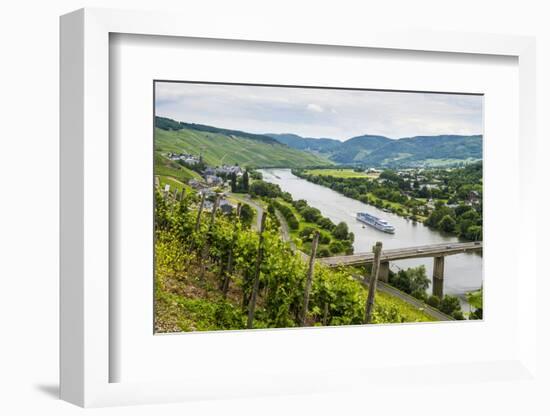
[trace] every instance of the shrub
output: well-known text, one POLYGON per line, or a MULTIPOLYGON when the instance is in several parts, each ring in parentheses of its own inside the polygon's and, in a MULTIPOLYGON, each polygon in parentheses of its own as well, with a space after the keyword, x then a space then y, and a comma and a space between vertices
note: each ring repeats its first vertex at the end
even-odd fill
POLYGON ((428 298, 428 296, 425 290, 418 289, 414 291, 413 291, 411 295, 417 299, 421 300, 424 302, 426 302, 428 298))
POLYGON ((254 210, 247 204, 243 204, 241 208, 240 217, 241 220, 245 225, 250 226, 254 217, 254 210))
POLYGON ((307 207, 301 211, 301 214, 305 221, 310 222, 315 222, 319 219, 322 218, 319 210, 315 208, 309 207, 307 207))
POLYGON ((314 233, 316 230, 315 228, 310 226, 306 226, 300 231, 299 235, 303 242, 304 241, 312 241, 314 233))
POLYGON ((328 248, 324 247, 318 249, 317 253, 317 257, 329 257, 331 254, 328 248))
POLYGON ((332 254, 336 254, 340 253, 344 251, 344 244, 341 242, 337 240, 334 240, 330 242, 329 249, 332 254))
POLYGON ((329 231, 333 231, 335 227, 334 223, 328 218, 324 217, 319 217, 316 222, 320 227, 324 229, 329 231))
POLYGON ((348 233, 349 233, 347 224, 345 222, 341 222, 334 228, 333 235, 334 237, 339 240, 344 240, 348 239, 348 233))
POLYGON ((329 244, 331 241, 330 235, 328 233, 324 232, 320 232, 319 242, 322 244, 329 244))
POLYGON ((441 301, 441 299, 437 296, 434 295, 430 295, 427 300, 426 303, 431 306, 435 308, 439 308, 441 301))
POLYGON ((455 311, 452 313, 452 317, 456 320, 465 320, 464 313, 463 315, 462 311, 455 311))
POLYGON ((443 231, 448 232, 453 232, 456 226, 456 221, 449 215, 445 215, 439 222, 437 226, 443 231))
POLYGON ((471 320, 474 320, 483 319, 483 310, 481 309, 476 309, 471 313, 470 313, 468 318, 471 320))
POLYGON ((449 295, 445 295, 443 299, 441 301, 439 308, 442 312, 448 315, 452 316, 454 312, 459 311, 461 311, 460 301, 459 301, 458 297, 453 296, 449 295))

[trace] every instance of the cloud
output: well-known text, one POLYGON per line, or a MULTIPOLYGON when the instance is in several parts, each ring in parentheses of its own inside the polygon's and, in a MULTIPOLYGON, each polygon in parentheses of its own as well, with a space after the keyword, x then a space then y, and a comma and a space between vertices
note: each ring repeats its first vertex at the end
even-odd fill
POLYGON ((324 108, 317 104, 309 103, 306 108, 311 111, 317 112, 321 113, 324 112, 324 108))
POLYGON ((198 123, 258 133, 293 133, 308 137, 330 137, 341 140, 365 134, 374 134, 394 138, 442 134, 481 134, 483 126, 483 96, 467 95, 379 91, 235 85, 158 82, 155 86, 155 105, 157 114, 181 121, 198 123))

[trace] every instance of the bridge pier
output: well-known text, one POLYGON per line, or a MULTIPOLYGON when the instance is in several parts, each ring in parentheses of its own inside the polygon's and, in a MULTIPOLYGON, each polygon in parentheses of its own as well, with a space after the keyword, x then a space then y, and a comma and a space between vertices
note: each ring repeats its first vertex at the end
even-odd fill
POLYGON ((432 286, 432 294, 441 298, 443 298, 443 293, 444 271, 444 255, 439 257, 434 257, 433 275, 432 286))
POLYGON ((388 283, 389 277, 389 270, 390 270, 389 266, 389 262, 381 262, 379 268, 379 275, 378 280, 382 281, 383 282, 388 283))

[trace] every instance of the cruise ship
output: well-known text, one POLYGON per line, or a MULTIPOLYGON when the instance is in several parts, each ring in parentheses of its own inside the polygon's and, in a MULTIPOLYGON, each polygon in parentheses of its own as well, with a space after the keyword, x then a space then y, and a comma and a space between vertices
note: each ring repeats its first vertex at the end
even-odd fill
POLYGON ((356 216, 358 220, 379 230, 384 232, 393 234, 395 231, 395 227, 390 224, 386 221, 373 215, 366 212, 358 212, 356 216))

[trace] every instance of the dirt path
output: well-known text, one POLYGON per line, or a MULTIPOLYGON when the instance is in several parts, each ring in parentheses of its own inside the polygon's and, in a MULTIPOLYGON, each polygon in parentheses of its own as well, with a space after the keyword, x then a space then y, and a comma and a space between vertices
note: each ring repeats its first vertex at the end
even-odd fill
POLYGON ((286 220, 279 210, 275 210, 276 215, 281 225, 281 231, 282 237, 284 241, 289 243, 290 246, 293 251, 296 251, 296 245, 292 239, 290 233, 288 224, 286 220))
POLYGON ((258 231, 261 227, 261 219, 264 211, 263 207, 256 202, 251 199, 249 195, 243 196, 233 193, 229 193, 229 196, 243 203, 245 203, 251 206, 256 212, 256 223, 255 227, 258 231))

